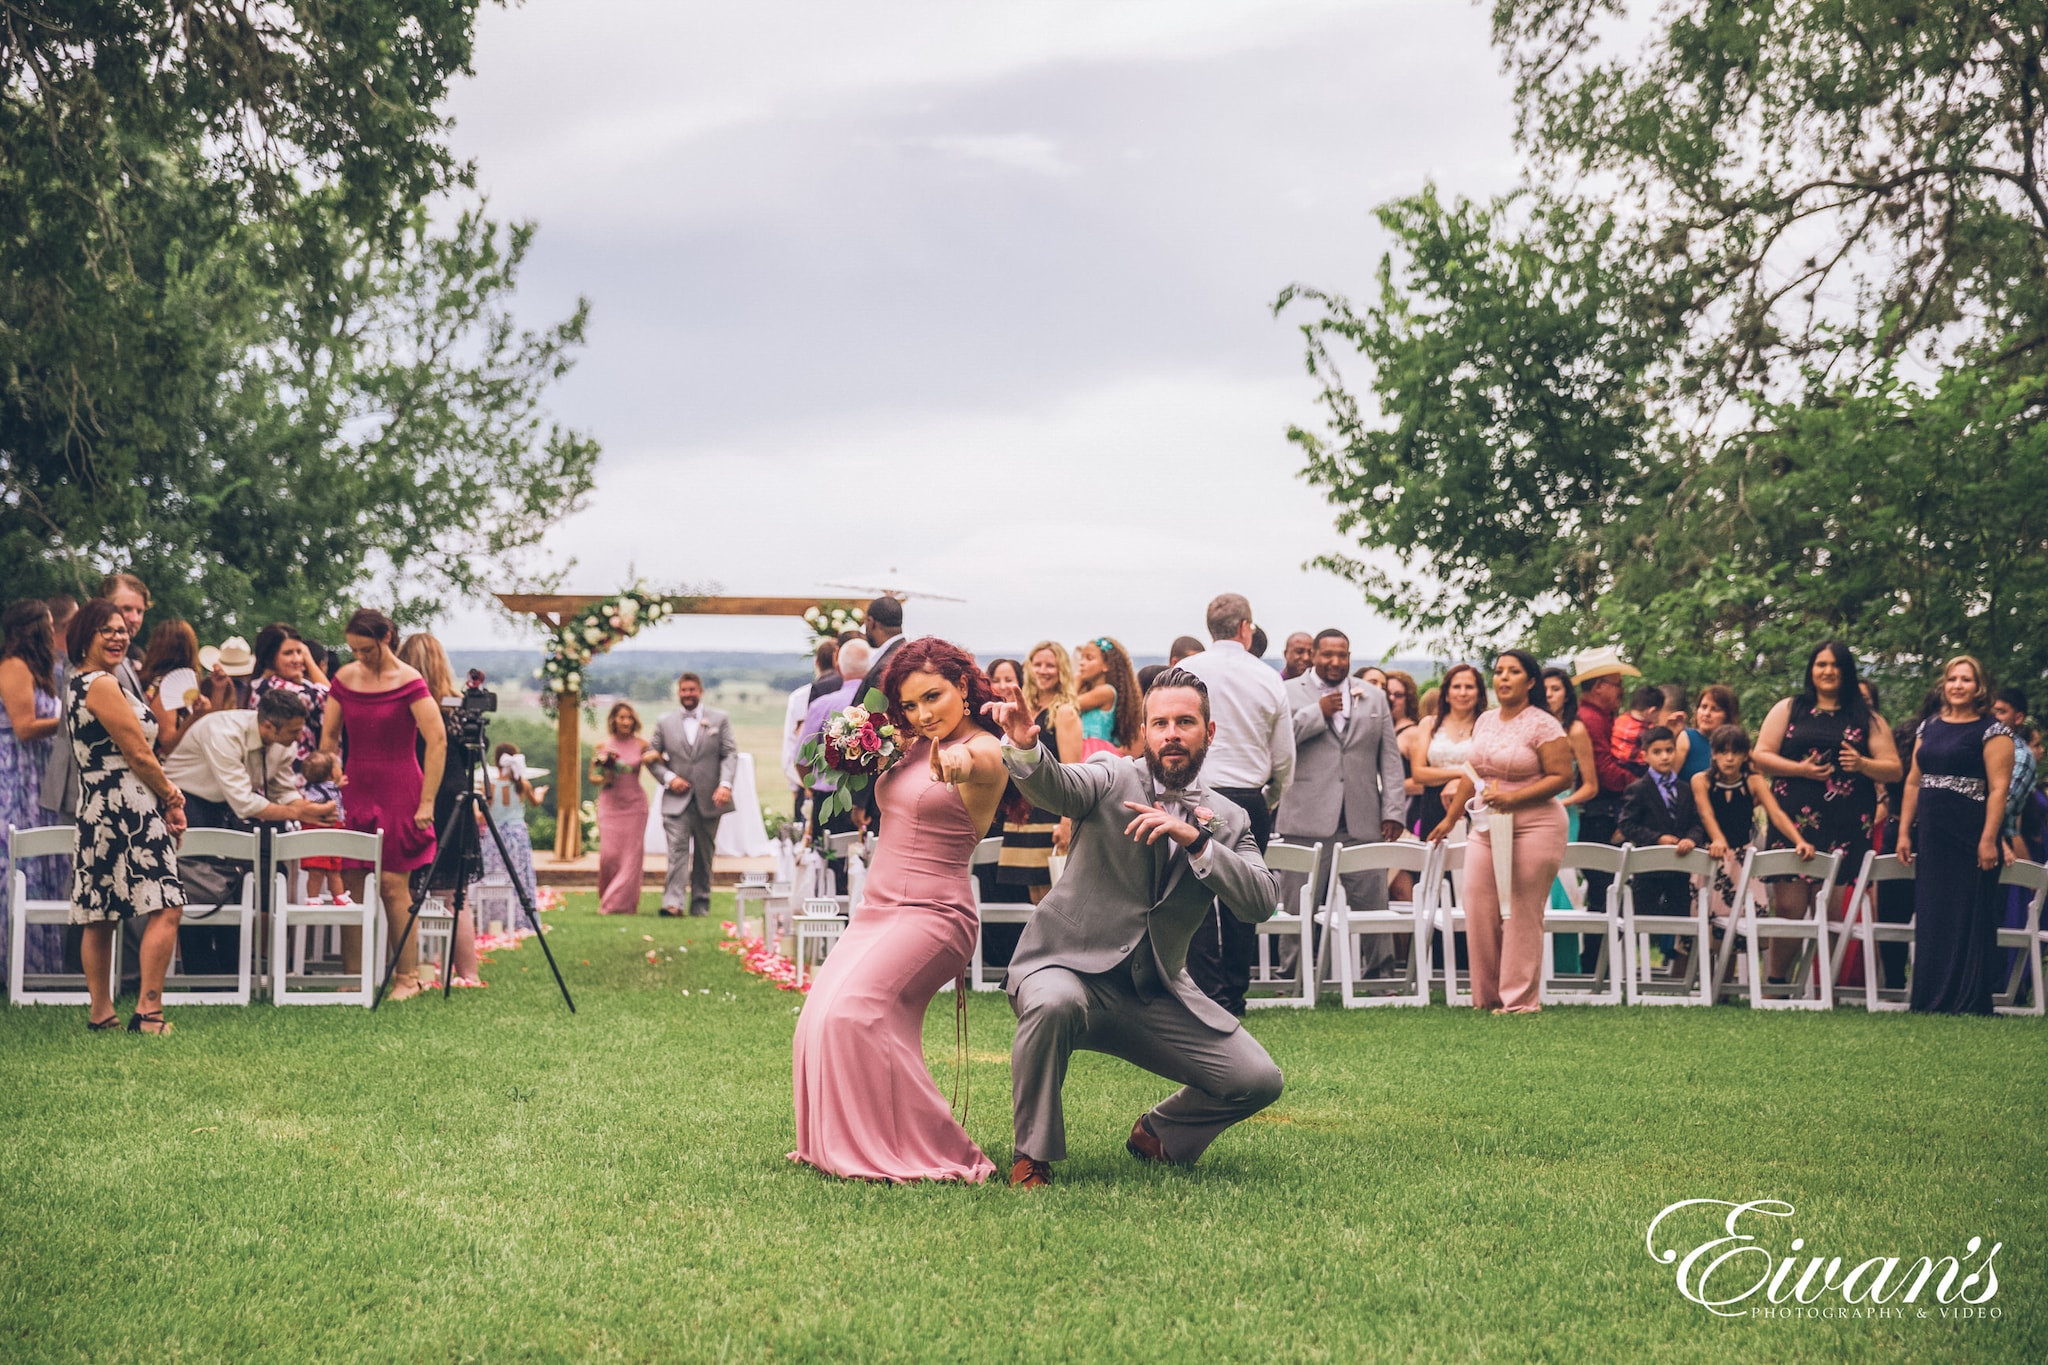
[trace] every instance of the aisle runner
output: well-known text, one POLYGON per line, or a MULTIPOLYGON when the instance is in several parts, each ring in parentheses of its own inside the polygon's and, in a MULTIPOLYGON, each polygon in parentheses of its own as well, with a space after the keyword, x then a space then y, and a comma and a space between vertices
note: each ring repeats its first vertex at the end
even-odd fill
POLYGON ((797 984, 796 963, 779 954, 757 937, 741 937, 737 926, 731 922, 720 922, 725 937, 719 945, 722 950, 737 955, 743 970, 760 977, 784 990, 808 993, 811 983, 797 984))

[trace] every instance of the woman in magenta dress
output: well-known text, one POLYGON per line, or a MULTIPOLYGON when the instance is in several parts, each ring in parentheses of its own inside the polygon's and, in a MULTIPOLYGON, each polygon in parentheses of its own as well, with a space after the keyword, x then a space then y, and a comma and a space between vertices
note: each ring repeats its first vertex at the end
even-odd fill
POLYGON ((606 738, 595 746, 589 777, 598 790, 595 800, 599 833, 600 914, 636 914, 642 896, 646 837, 650 806, 640 772, 648 757, 648 747, 639 736, 641 721, 631 704, 620 700, 608 712, 606 738))
MULTIPOLYGON (((398 631, 389 618, 374 609, 360 609, 350 618, 344 633, 354 659, 336 672, 324 707, 321 751, 342 757, 343 826, 349 830, 383 833, 379 895, 393 945, 405 929, 411 905, 410 873, 434 861, 433 802, 445 760, 446 736, 440 709, 419 672, 398 659, 393 650, 398 631)), ((419 993, 417 933, 408 935, 398 956, 388 1000, 403 1000, 419 993)), ((360 900, 369 864, 344 862, 343 876, 352 894, 360 900)), ((344 934, 344 962, 350 971, 360 970, 361 945, 344 934)))
POLYGON ((938 1179, 980 1184, 994 1171, 991 1163, 956 1121, 923 1061, 923 1026, 928 1004, 944 983, 962 978, 977 935, 969 864, 973 850, 1000 812, 1007 783, 996 737, 981 716, 981 706, 994 698, 986 678, 963 651, 928 636, 898 648, 880 685, 897 722, 919 736, 902 761, 875 784, 884 830, 853 920, 817 975, 798 1022, 794 1044, 794 1094, 797 1146, 791 1158, 836 1176, 898 1182, 938 1179))

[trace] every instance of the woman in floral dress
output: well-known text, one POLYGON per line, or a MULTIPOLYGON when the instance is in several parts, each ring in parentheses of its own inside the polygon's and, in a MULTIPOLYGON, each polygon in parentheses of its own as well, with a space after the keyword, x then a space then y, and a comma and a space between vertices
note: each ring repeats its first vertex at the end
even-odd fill
POLYGON ((177 870, 175 841, 185 828, 184 799, 153 756, 157 720, 147 704, 121 688, 112 670, 126 655, 131 636, 125 620, 107 600, 95 597, 72 619, 67 644, 74 671, 67 684, 67 716, 81 785, 71 921, 85 927, 81 951, 91 1002, 90 1029, 109 1029, 117 1022, 108 979, 114 930, 120 921, 147 915, 140 951, 140 996, 129 1030, 162 1034, 172 1029, 161 1013, 163 983, 171 958, 185 897, 177 870))

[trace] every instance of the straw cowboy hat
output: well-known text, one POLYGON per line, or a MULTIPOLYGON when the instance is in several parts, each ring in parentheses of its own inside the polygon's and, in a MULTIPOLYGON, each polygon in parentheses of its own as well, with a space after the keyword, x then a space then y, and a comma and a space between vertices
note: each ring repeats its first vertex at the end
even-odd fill
POLYGON ((234 636, 224 641, 220 647, 207 646, 200 649, 198 660, 201 670, 210 673, 217 667, 226 675, 232 677, 243 677, 253 672, 255 667, 253 652, 244 637, 234 636))
POLYGON ((1643 676, 1639 669, 1623 660, 1617 648, 1613 646, 1600 646, 1572 657, 1573 685, 1580 685, 1605 676, 1643 676))

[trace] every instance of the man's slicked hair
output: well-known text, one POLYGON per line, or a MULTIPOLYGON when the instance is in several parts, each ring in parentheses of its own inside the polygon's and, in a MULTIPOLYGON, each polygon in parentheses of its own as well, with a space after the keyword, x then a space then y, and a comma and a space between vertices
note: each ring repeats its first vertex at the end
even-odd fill
POLYGON ((1211 722, 1211 713, 1209 693, 1206 683, 1196 674, 1177 665, 1166 669, 1154 678, 1146 694, 1170 688, 1179 688, 1191 690, 1197 693, 1200 699, 1200 713, 1205 724, 1211 722))

